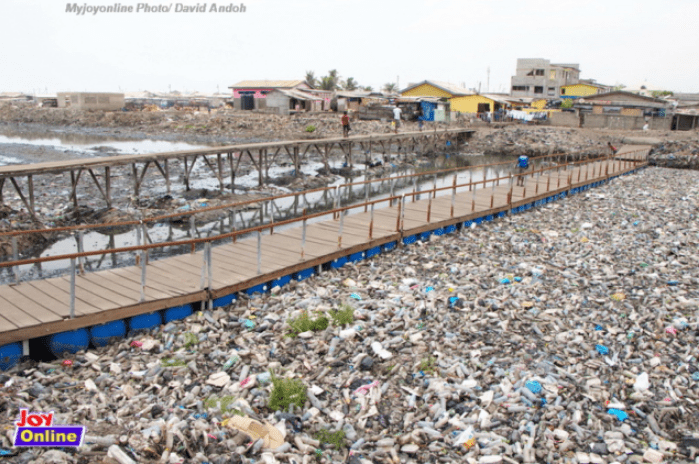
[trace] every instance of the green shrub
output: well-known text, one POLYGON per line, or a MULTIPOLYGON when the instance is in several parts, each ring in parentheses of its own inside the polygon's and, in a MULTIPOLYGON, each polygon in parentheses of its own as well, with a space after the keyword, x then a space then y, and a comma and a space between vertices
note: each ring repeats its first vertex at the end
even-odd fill
POLYGON ((292 333, 288 334, 289 336, 294 337, 303 332, 312 331, 318 331, 325 330, 329 324, 329 319, 323 315, 319 315, 316 319, 312 319, 307 312, 304 311, 300 317, 287 319, 287 324, 290 326, 292 333))
POLYGON ((305 129, 306 132, 311 133, 315 131, 316 130, 316 126, 312 125, 308 125, 305 129))
POLYGON ((436 358, 429 356, 431 357, 425 358, 420 362, 419 366, 419 370, 422 371, 427 374, 433 374, 435 371, 436 358))
POLYGON ((345 304, 340 306, 340 308, 336 310, 331 310, 330 315, 333 320, 333 324, 336 326, 342 326, 354 323, 354 309, 350 306, 345 304))
POLYGON ((198 338, 194 333, 188 332, 184 334, 184 347, 188 349, 195 345, 199 344, 199 340, 198 338))
POLYGON ((230 407, 230 404, 235 402, 235 398, 232 396, 226 396, 219 398, 213 396, 204 401, 204 406, 208 409, 219 407, 221 412, 231 412, 235 415, 245 416, 240 410, 230 407))
POLYGON ((315 434, 315 438, 324 444, 330 444, 335 446, 339 450, 344 443, 345 433, 343 430, 339 430, 333 433, 330 432, 326 429, 321 429, 315 434))
POLYGON ((269 408, 275 411, 280 410, 286 410, 292 404, 302 408, 306 400, 306 387, 300 379, 282 379, 272 375, 271 379, 273 386, 268 405, 269 408))
POLYGON ((161 360, 161 366, 164 367, 174 367, 185 366, 186 364, 184 360, 177 359, 173 358, 165 358, 161 360))

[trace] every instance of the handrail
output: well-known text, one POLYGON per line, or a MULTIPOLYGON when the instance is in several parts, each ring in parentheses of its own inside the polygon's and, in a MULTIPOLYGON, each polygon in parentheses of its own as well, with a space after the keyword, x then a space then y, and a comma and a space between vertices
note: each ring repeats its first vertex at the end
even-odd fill
MULTIPOLYGON (((361 208, 383 202, 392 202, 397 199, 402 199, 399 203, 399 209, 405 198, 422 194, 434 193, 444 190, 454 190, 459 187, 473 186, 482 183, 494 182, 503 179, 512 179, 518 175, 486 179, 465 184, 455 185, 430 189, 418 192, 409 192, 399 196, 392 196, 352 205, 345 206, 311 214, 304 214, 303 216, 282 221, 229 232, 210 237, 158 243, 145 244, 134 246, 115 248, 107 250, 98 250, 26 259, 0 262, 1 268, 83 257, 139 251, 177 246, 195 245, 202 243, 208 243, 229 238, 236 238, 241 235, 245 235, 256 232, 261 232, 267 229, 273 230, 274 228, 319 217, 357 208, 361 208)), ((612 154, 598 158, 543 168, 523 174, 525 176, 530 176, 536 173, 571 166, 594 163, 598 161, 616 159, 612 154)), ((644 149, 625 153, 624 155, 645 151, 644 149)), ((569 176, 568 186, 572 185, 572 180, 569 176)), ((511 196, 507 203, 513 202, 511 196)), ((628 160, 627 162, 638 162, 635 160, 628 160)))
MULTIPOLYGON (((202 208, 193 210, 181 211, 174 213, 135 220, 112 223, 86 224, 53 228, 6 231, 0 231, 0 236, 15 236, 40 233, 40 234, 106 228, 115 228, 156 222, 177 217, 182 217, 216 210, 227 209, 263 202, 323 191, 328 191, 350 186, 378 182, 382 182, 405 178, 435 175, 457 171, 485 168, 502 165, 512 165, 511 161, 502 162, 437 170, 369 180, 329 187, 321 187, 314 189, 247 200, 202 208)), ((593 161, 603 157, 556 165, 560 167, 593 161)), ((532 162, 547 158, 565 155, 563 154, 554 154, 532 158, 532 162)), ((640 150, 625 153, 626 154, 635 153, 640 150)))

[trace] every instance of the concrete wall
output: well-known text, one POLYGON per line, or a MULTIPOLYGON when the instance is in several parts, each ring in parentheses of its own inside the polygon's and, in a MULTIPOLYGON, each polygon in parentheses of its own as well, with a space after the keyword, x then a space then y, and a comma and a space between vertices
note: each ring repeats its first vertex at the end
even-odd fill
POLYGON ((69 93, 67 92, 57 92, 58 102, 58 106, 64 108, 69 106, 72 108, 83 110, 104 110, 108 111, 122 109, 125 105, 124 93, 98 93, 76 92, 69 93))
MULTIPOLYGON (((580 116, 570 112, 558 112, 549 114, 550 124, 556 126, 593 128, 604 129, 629 130, 642 130, 646 122, 645 118, 641 116, 626 116, 615 114, 596 114, 586 113, 580 116)), ((672 120, 671 116, 666 118, 649 118, 649 129, 654 130, 670 130, 672 120)))
POLYGON ((557 126, 574 127, 579 127, 580 122, 577 114, 573 112, 553 112, 549 114, 549 118, 551 125, 557 126))
POLYGON ((290 98, 280 92, 273 91, 268 94, 266 100, 266 108, 277 108, 280 115, 290 115, 289 107, 290 103, 290 98))
MULTIPOLYGON (((587 128, 597 128, 623 130, 641 130, 645 124, 645 118, 641 116, 629 116, 602 114, 584 114, 582 117, 582 127, 587 128)), ((649 128, 653 130, 670 130, 672 118, 651 118, 649 122, 649 128)))

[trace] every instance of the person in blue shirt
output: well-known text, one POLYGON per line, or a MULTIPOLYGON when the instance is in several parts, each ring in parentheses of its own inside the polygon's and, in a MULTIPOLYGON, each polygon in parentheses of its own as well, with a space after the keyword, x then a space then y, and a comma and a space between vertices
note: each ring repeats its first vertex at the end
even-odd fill
POLYGON ((524 172, 528 169, 529 165, 529 159, 527 155, 519 156, 517 163, 517 174, 518 172, 517 181, 517 186, 524 186, 524 172))

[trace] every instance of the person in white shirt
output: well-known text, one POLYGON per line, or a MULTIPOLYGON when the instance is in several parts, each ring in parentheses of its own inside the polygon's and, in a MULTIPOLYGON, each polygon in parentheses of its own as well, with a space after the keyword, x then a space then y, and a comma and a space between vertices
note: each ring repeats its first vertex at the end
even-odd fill
POLYGON ((397 106, 393 109, 394 121, 394 132, 398 134, 398 129, 400 125, 400 121, 402 110, 397 106))

